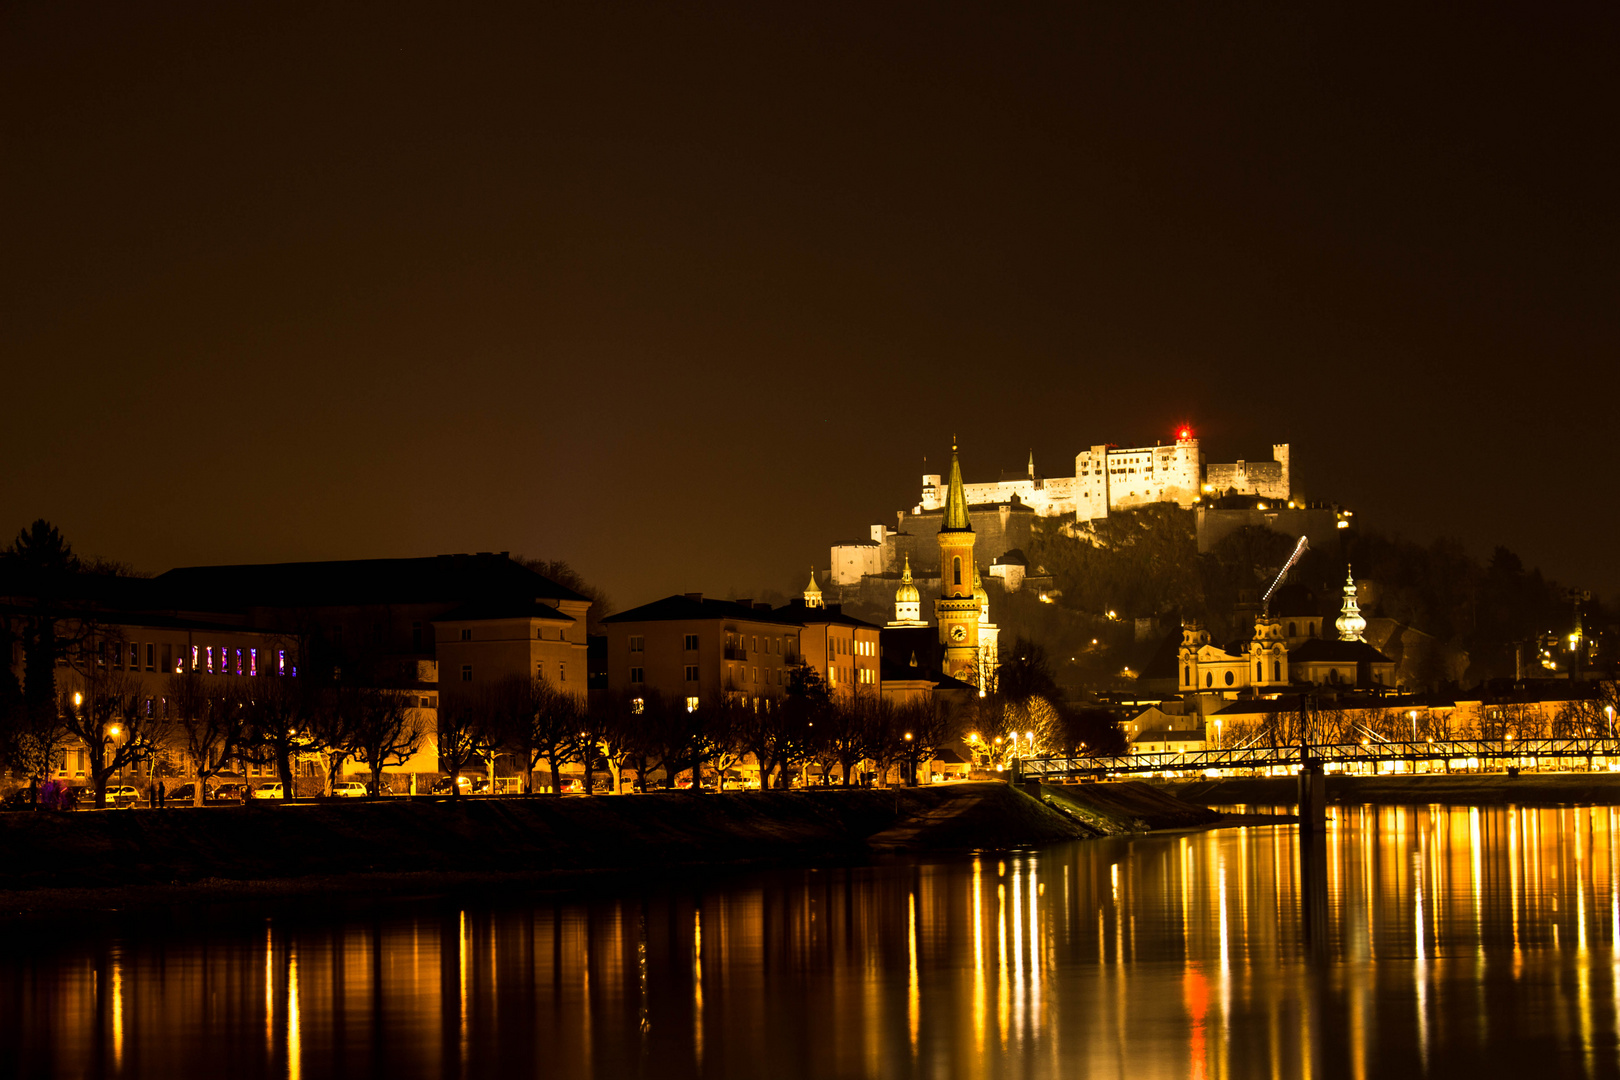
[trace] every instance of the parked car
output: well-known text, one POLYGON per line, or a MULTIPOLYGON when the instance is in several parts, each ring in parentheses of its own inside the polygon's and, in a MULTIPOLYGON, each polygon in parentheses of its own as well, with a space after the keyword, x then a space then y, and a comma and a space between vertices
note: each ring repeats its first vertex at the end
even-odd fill
POLYGON ((362 798, 368 795, 367 787, 364 783, 355 781, 333 783, 333 793, 334 797, 357 798, 362 798))
MULTIPOLYGON (((189 782, 167 790, 165 796, 165 802, 169 804, 188 805, 194 801, 196 785, 189 782)), ((205 799, 213 797, 205 787, 205 799)))
MULTIPOLYGON (((461 794, 483 794, 488 792, 489 786, 487 778, 462 775, 455 777, 461 794)), ((450 777, 445 777, 435 782, 429 793, 442 795, 451 794, 450 777)))
POLYGON ((26 810, 34 808, 34 793, 29 786, 25 785, 8 794, 0 802, 0 809, 7 810, 26 810))
POLYGON ((279 782, 266 782, 259 785, 252 793, 253 799, 283 799, 283 784, 279 782))
POLYGON ((244 791, 250 790, 249 784, 239 781, 228 781, 219 784, 204 797, 213 801, 226 802, 242 802, 244 791))
POLYGON ((109 786, 106 790, 106 802, 107 806, 126 807, 139 805, 144 799, 141 793, 135 786, 125 784, 109 786))

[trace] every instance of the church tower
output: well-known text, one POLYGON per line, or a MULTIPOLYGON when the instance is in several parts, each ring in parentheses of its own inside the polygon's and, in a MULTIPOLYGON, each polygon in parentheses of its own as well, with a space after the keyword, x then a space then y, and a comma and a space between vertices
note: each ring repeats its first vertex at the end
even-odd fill
POLYGON ((906 554, 901 585, 897 591, 895 598, 895 618, 887 625, 892 628, 926 626, 921 617, 920 593, 914 583, 909 564, 909 554, 906 554))
POLYGON ((802 594, 806 608, 822 608, 824 604, 823 596, 816 579, 813 567, 812 566, 808 585, 802 594))
POLYGON ((936 601, 936 616, 944 652, 944 672, 963 681, 976 682, 975 671, 979 648, 980 601, 974 595, 974 539, 954 437, 943 524, 939 534, 942 596, 936 601))
POLYGON ((1341 641, 1350 642, 1364 641, 1363 634, 1366 628, 1366 619, 1360 614, 1357 599, 1357 591, 1352 572, 1347 566, 1347 577, 1343 592, 1343 598, 1340 617, 1334 622, 1341 641))

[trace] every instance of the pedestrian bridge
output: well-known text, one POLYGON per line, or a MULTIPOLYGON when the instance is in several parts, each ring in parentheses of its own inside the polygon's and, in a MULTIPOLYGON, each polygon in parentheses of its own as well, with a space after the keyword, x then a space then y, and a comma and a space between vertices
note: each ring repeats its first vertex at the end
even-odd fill
POLYGON ((1248 746, 1199 751, 1148 753, 1101 757, 1034 757, 1021 760, 1019 768, 1025 776, 1054 779, 1095 778, 1116 775, 1280 775, 1298 772, 1303 758, 1318 764, 1328 773, 1371 774, 1424 771, 1530 769, 1541 771, 1620 770, 1620 738, 1509 738, 1493 740, 1425 740, 1291 746, 1248 746), (1418 770, 1419 763, 1428 763, 1427 770, 1418 770))

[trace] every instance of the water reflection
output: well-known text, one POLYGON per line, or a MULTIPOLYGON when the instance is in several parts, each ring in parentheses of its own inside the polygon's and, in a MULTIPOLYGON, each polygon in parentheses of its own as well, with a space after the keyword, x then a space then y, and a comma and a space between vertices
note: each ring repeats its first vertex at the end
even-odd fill
POLYGON ((250 929, 125 928, 84 942, 17 933, 0 959, 0 1075, 460 1076, 1053 1076, 1244 1077, 1545 1074, 1599 1076, 1615 1074, 1620 992, 1613 947, 1620 932, 1616 813, 1608 808, 1474 809, 1340 808, 1325 832, 1301 849, 1291 828, 1273 827, 1068 845, 1040 851, 833 870, 780 871, 627 891, 619 897, 564 904, 465 903, 363 919, 279 915, 250 929))

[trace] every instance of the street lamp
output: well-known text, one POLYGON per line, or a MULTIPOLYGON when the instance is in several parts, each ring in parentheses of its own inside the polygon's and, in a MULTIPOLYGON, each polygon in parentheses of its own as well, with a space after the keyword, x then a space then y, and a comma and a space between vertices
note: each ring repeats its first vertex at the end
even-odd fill
POLYGON ((1610 737, 1612 740, 1615 736, 1614 721, 1615 707, 1611 705, 1605 707, 1610 730, 1610 737))
POLYGON ((1409 715, 1413 729, 1413 742, 1415 743, 1417 736, 1417 714, 1416 710, 1410 710, 1409 715))
POLYGON ((1217 737, 1216 741, 1217 745, 1216 749, 1219 750, 1221 746, 1222 724, 1223 722, 1221 718, 1215 718, 1215 724, 1217 737))

